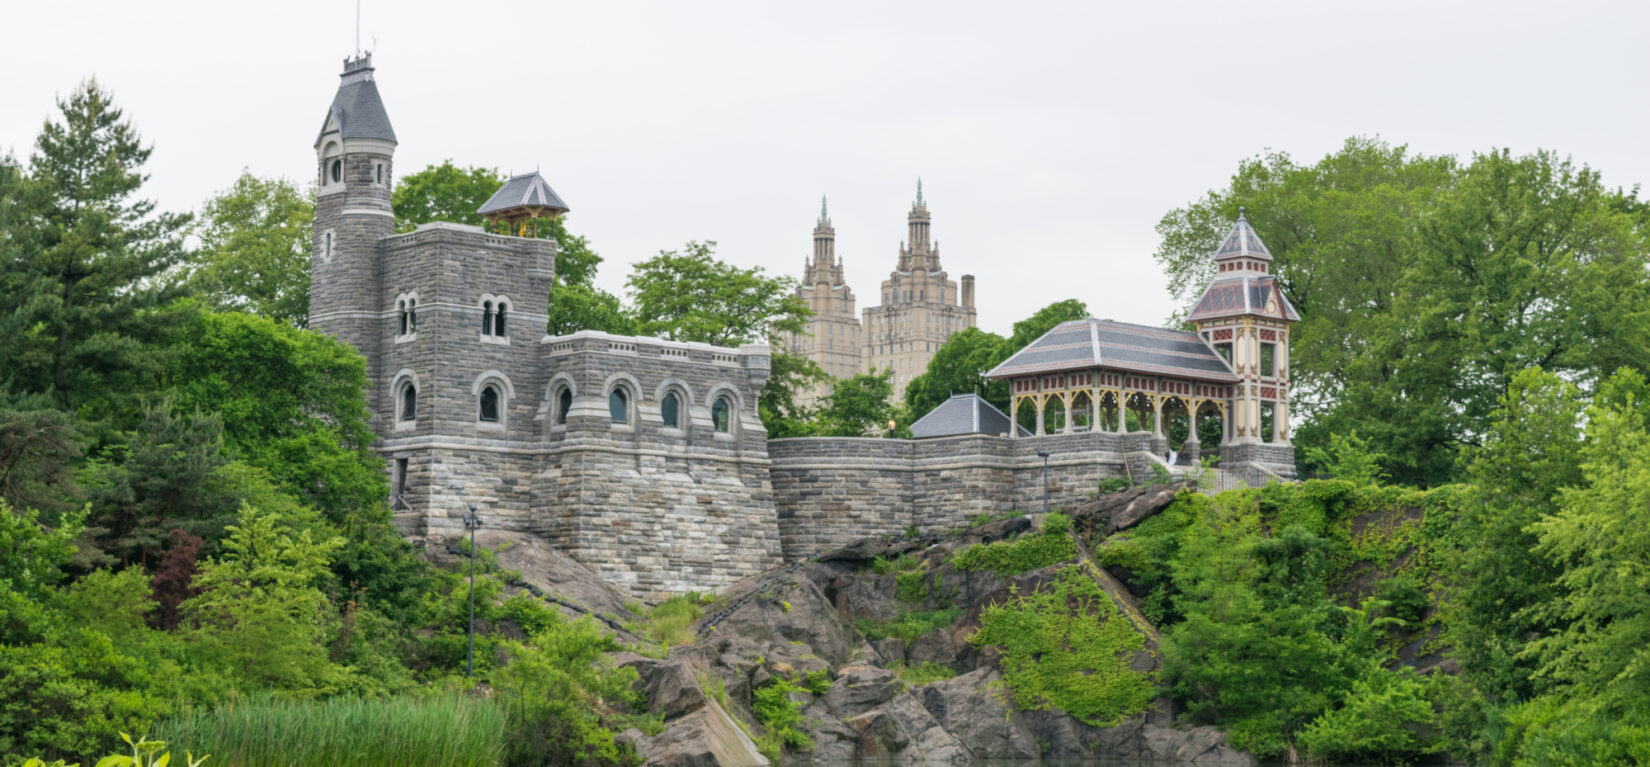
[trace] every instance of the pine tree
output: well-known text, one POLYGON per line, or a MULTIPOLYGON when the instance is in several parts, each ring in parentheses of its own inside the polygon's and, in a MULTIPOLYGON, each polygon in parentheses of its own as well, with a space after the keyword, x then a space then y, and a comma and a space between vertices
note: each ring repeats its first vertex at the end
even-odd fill
POLYGON ((0 381, 20 393, 50 393, 59 407, 97 421, 124 410, 116 404, 153 362, 144 351, 166 324, 166 313, 154 311, 174 295, 166 278, 183 253, 182 234, 188 216, 155 212, 155 202, 137 197, 148 176, 141 171, 151 152, 105 90, 89 79, 59 103, 62 121, 45 123, 26 172, 0 169, 0 184, 7 188, 0 206, 0 225, 6 229, 0 264, 0 356, 10 362, 0 374, 0 381))

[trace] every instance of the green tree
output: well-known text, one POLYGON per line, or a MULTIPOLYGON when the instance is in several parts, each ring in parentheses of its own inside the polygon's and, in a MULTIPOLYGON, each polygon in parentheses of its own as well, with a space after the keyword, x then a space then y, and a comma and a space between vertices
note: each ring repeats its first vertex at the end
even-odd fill
POLYGON ((326 640, 336 631, 337 616, 320 587, 327 577, 330 557, 344 543, 339 537, 317 533, 313 525, 294 530, 282 525, 275 515, 247 506, 241 508, 237 523, 227 528, 228 536, 222 541, 223 555, 203 568, 194 581, 201 594, 183 603, 182 611, 196 628, 191 638, 202 658, 228 669, 236 678, 256 688, 320 691, 337 682, 340 671, 328 659, 326 640))
POLYGON ((878 373, 856 374, 848 378, 833 379, 831 392, 824 397, 816 416, 816 434, 823 436, 882 436, 888 433, 888 422, 895 419, 898 412, 892 401, 891 367, 878 373))
POLYGON ((299 327, 307 325, 311 236, 314 214, 313 194, 302 191, 292 182, 283 178, 262 179, 244 170, 231 187, 206 200, 193 232, 201 240, 189 281, 192 288, 205 298, 208 305, 218 310, 245 311, 299 327))
POLYGON ((830 378, 819 365, 807 357, 786 351, 783 344, 776 343, 771 346, 770 375, 759 395, 758 404, 759 414, 770 439, 812 435, 815 426, 813 410, 798 400, 799 393, 824 383, 830 378))
POLYGON ((0 200, 0 219, 10 224, 10 256, 0 267, 0 357, 6 360, 0 379, 19 393, 51 393, 61 410, 80 411, 83 420, 103 421, 130 407, 129 395, 142 390, 143 376, 156 362, 148 349, 166 330, 169 315, 154 311, 174 294, 164 277, 180 259, 187 216, 157 213, 153 202, 136 197, 147 177, 141 169, 151 153, 102 87, 89 79, 60 101, 61 122, 47 121, 38 138, 26 178, 13 168, 0 172, 0 181, 11 188, 0 200))
POLYGON ((1545 633, 1552 625, 1530 609, 1553 599, 1558 566, 1536 551, 1537 533, 1531 526, 1557 512, 1562 490, 1582 483, 1582 414, 1586 403, 1577 387, 1546 371, 1531 368, 1515 376, 1481 448, 1474 453, 1468 470, 1477 502, 1466 506, 1457 524, 1465 544, 1456 555, 1462 579, 1454 594, 1451 627, 1459 658, 1478 686, 1504 700, 1523 700, 1538 691, 1532 677, 1536 659, 1524 652, 1530 637, 1545 633))
POLYGON ((11 502, 14 506, 52 512, 64 512, 79 494, 73 475, 73 464, 81 455, 80 434, 69 415, 53 408, 49 397, 43 394, 15 397, 0 389, 0 498, 11 502))
POLYGON ((1065 322, 1087 318, 1089 313, 1085 303, 1076 299, 1067 299, 1052 303, 1040 309, 1030 317, 1015 323, 1009 341, 1010 355, 1024 348, 1057 326, 1065 322))
POLYGON ((908 383, 904 396, 905 411, 911 420, 921 417, 955 394, 975 393, 1005 412, 1009 409, 1010 393, 1007 381, 990 381, 983 375, 1012 355, 1007 338, 975 328, 967 328, 951 336, 931 358, 924 373, 918 375, 908 383))
POLYGON ((416 172, 400 176, 392 193, 392 203, 396 216, 396 229, 400 232, 412 231, 419 224, 441 221, 482 226, 484 222, 478 212, 482 205, 503 186, 506 180, 497 169, 481 167, 458 168, 450 159, 416 172))
POLYGON ((770 333, 776 336, 801 332, 811 312, 794 293, 795 281, 787 277, 769 277, 761 267, 741 269, 714 258, 715 241, 689 241, 681 251, 662 251, 658 256, 637 264, 627 281, 640 332, 675 340, 730 346, 767 340, 770 333))
POLYGON ((221 414, 222 431, 228 455, 264 470, 286 491, 341 521, 350 510, 380 505, 389 494, 380 459, 372 450, 374 438, 365 401, 366 377, 364 360, 354 349, 320 333, 297 329, 271 319, 236 313, 200 314, 176 337, 177 350, 165 377, 180 408, 221 414))

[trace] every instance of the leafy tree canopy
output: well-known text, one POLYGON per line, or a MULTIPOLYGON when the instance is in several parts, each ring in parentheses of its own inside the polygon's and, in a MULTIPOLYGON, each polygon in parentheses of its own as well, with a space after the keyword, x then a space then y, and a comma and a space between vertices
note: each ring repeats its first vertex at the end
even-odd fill
POLYGON ((640 333, 678 340, 730 346, 767 340, 771 332, 776 335, 801 332, 811 312, 794 293, 795 283, 790 277, 769 277, 761 267, 741 269, 714 258, 715 241, 689 241, 681 251, 662 251, 658 256, 638 264, 627 281, 640 333))
POLYGON ((876 373, 862 373, 833 381, 831 392, 825 396, 816 416, 816 434, 823 436, 863 436, 884 435, 889 432, 888 423, 897 420, 898 411, 892 402, 892 368, 876 373))
POLYGON ((190 285, 214 310, 245 311, 299 327, 307 325, 310 256, 314 211, 314 191, 304 192, 286 178, 262 179, 244 170, 233 185, 205 202, 193 232, 201 241, 189 279, 190 285))
POLYGON ((955 394, 976 393, 1006 413, 1011 405, 1007 381, 990 381, 984 378, 986 373, 1059 324, 1088 316, 1087 306, 1077 299, 1066 299, 1044 307, 1030 317, 1015 323, 1009 339, 974 328, 968 328, 951 336, 930 361, 925 371, 908 384, 905 393, 905 412, 908 422, 919 418, 955 394))

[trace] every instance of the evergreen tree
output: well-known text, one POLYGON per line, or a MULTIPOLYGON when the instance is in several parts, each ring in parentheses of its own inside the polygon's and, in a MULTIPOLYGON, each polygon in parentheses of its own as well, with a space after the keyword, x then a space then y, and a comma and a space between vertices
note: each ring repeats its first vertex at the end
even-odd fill
POLYGON ((0 268, 0 358, 8 359, 0 380, 22 393, 50 392, 59 407, 99 422, 132 410, 128 397, 155 360, 145 352, 164 332, 170 316, 155 310, 176 293, 167 283, 168 272, 180 261, 186 216, 156 212, 154 203, 137 196, 147 177, 141 170, 151 151, 96 81, 87 81, 60 102, 61 122, 47 121, 38 139, 26 178, 12 170, 0 171, 0 182, 11 188, 0 203, 0 220, 8 224, 10 245, 0 268))
POLYGON ((306 193, 285 178, 263 179, 244 171, 231 187, 205 202, 195 233, 202 243, 188 282, 214 309, 250 312, 298 327, 306 326, 309 306, 309 265, 314 212, 313 193, 306 193))

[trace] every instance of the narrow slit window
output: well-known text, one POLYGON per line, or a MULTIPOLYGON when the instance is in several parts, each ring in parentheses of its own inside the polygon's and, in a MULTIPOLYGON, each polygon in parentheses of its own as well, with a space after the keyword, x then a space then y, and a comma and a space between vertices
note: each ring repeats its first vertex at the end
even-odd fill
POLYGON ((407 335, 409 332, 409 322, 407 306, 407 302, 405 300, 398 302, 399 318, 399 335, 407 335))
POLYGON ((484 302, 483 307, 482 326, 481 331, 482 335, 491 335, 493 323, 493 304, 490 302, 484 302))
POLYGON ((727 397, 720 397, 714 403, 712 409, 712 418, 714 430, 721 433, 727 433, 730 429, 730 414, 731 408, 727 397))
POLYGON ((407 318, 408 333, 417 333, 417 322, 416 307, 417 299, 409 299, 408 303, 407 318))
POLYGON ((679 428, 679 409, 680 399, 676 393, 671 392, 666 394, 661 404, 661 420, 664 426, 672 428, 679 428))
POLYGON ((493 335, 500 337, 506 336, 506 315, 507 303, 501 301, 497 306, 494 321, 494 331, 493 335))

